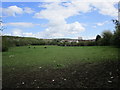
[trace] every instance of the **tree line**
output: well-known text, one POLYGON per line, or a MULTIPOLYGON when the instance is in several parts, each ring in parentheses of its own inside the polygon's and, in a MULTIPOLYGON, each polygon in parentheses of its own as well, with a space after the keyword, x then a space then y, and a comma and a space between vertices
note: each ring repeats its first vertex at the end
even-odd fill
POLYGON ((1 36, 0 38, 2 38, 2 42, 1 41, 0 43, 2 43, 2 47, 1 45, 0 47, 3 49, 0 51, 9 51, 7 50, 11 47, 18 46, 24 46, 28 45, 26 46, 33 45, 51 45, 66 46, 115 46, 120 47, 120 26, 119 21, 115 20, 113 20, 114 25, 115 23, 115 29, 113 34, 112 32, 108 30, 104 31, 101 35, 97 35, 95 41, 90 41, 86 40, 77 42, 70 42, 64 41, 66 42, 61 42, 62 39, 41 39, 28 37, 24 37, 10 36, 1 36))

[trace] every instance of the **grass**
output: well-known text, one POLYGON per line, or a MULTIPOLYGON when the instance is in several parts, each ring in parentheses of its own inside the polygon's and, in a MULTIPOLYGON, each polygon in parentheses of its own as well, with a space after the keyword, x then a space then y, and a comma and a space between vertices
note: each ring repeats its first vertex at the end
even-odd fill
MULTIPOLYGON (((98 77, 92 81, 95 82, 95 80, 100 80, 99 83, 93 84, 97 87, 99 87, 98 84, 101 84, 101 86, 104 84, 110 88, 111 86, 107 84, 105 84, 105 80, 98 79, 101 78, 106 77, 106 83, 108 80, 108 76, 104 76, 104 75, 100 77, 99 74, 98 69, 102 74, 102 70, 106 69, 105 72, 109 72, 108 66, 112 64, 110 63, 115 63, 119 59, 118 54, 118 48, 111 47, 105 46, 91 46, 71 47, 51 46, 46 46, 48 48, 44 48, 45 46, 30 46, 30 48, 29 49, 27 45, 22 47, 16 47, 12 48, 7 52, 3 52, 2 56, 3 60, 3 87, 15 87, 13 88, 19 87, 17 88, 22 87, 26 88, 31 87, 31 88, 48 87, 93 87, 89 82, 85 84, 85 79, 82 78, 82 83, 81 81, 77 81, 81 77, 77 77, 79 76, 89 78, 93 76, 91 73, 95 73, 98 77), (89 72, 90 76, 86 76, 85 72, 89 72), (75 78, 72 73, 79 74, 75 78), (109 65, 106 64, 105 62, 109 63, 109 65), (79 75, 80 72, 82 72, 83 73, 79 75), (76 83, 71 83, 74 81, 76 83), (52 81, 52 84, 48 84, 51 83, 52 81), (106 65, 105 66, 105 67, 102 66, 106 65)), ((116 70, 118 68, 115 66, 110 68, 112 68, 116 70)), ((117 81, 113 84, 113 87, 117 82, 117 81)), ((116 73, 115 71, 115 75, 118 75, 116 73)), ((118 77, 116 76, 115 80, 117 80, 116 78, 118 77)))

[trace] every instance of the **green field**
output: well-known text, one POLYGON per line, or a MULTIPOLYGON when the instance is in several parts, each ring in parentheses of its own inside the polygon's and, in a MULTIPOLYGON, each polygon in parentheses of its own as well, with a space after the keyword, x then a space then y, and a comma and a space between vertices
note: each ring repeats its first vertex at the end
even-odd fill
MULTIPOLYGON (((18 47, 10 48, 8 52, 3 52, 2 56, 3 60, 3 87, 9 87, 20 88, 18 87, 30 88, 59 87, 94 87, 105 87, 117 87, 116 85, 117 81, 115 81, 119 77, 115 76, 113 76, 116 77, 113 84, 112 80, 112 85, 109 83, 107 74, 99 76, 101 75, 99 74, 106 72, 109 74, 110 69, 115 70, 117 69, 116 63, 118 59, 119 59, 118 54, 119 49, 117 48, 106 46, 88 46, 72 47, 52 46, 46 46, 47 48, 44 48, 45 46, 31 46, 28 48, 29 46, 24 46, 22 47, 18 47), (91 80, 91 77, 95 77, 96 74, 96 78, 93 79, 95 80, 91 80), (88 78, 88 81, 85 81, 84 78, 88 78), (113 65, 114 66, 109 66, 109 65, 113 65), (101 78, 105 78, 105 80, 103 79, 101 78), (87 82, 86 84, 84 83, 87 82)), ((116 76, 118 72, 114 72, 116 76)))

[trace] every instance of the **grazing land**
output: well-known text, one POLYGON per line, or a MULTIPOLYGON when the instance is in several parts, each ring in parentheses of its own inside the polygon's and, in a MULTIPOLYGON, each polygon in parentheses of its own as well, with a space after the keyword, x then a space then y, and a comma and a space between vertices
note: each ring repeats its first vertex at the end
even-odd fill
POLYGON ((119 87, 119 80, 118 80, 120 72, 119 69, 119 49, 114 47, 106 46, 81 46, 77 47, 50 46, 23 46, 21 47, 16 47, 10 48, 8 52, 4 52, 2 53, 3 63, 3 88, 95 88, 93 87, 100 88, 115 88, 119 87))

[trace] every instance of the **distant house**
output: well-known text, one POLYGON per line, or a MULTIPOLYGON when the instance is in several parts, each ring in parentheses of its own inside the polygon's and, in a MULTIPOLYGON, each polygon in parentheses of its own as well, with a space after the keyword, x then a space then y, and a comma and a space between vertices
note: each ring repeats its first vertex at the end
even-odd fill
POLYGON ((82 37, 78 37, 78 39, 65 39, 60 41, 61 43, 66 42, 71 42, 69 43, 73 42, 80 43, 78 42, 85 41, 95 41, 95 39, 83 40, 82 37))
POLYGON ((79 42, 78 39, 68 39, 66 40, 62 40, 59 42, 63 42, 61 43, 66 42, 71 42, 69 43, 74 42, 78 43, 79 42))
POLYGON ((69 43, 73 42, 76 42, 77 43, 81 41, 82 39, 82 37, 78 37, 78 39, 67 39, 59 41, 62 42, 62 43, 65 42, 71 42, 69 43))
POLYGON ((78 40, 82 40, 82 37, 78 37, 78 40))

